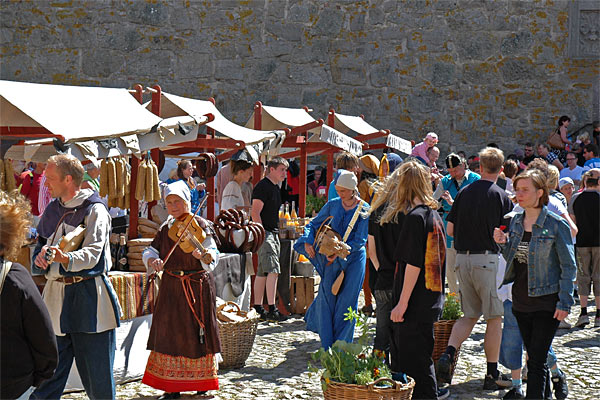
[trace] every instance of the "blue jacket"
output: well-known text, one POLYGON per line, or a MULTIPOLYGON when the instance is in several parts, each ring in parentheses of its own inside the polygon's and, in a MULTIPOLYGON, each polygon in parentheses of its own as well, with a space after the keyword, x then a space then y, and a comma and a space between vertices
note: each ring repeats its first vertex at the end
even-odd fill
MULTIPOLYGON (((559 292, 559 301, 556 308, 568 312, 574 303, 573 294, 573 281, 576 275, 576 265, 573 244, 569 226, 563 218, 549 211, 545 205, 533 226, 528 258, 528 296, 535 297, 559 292)), ((502 253, 507 262, 506 272, 502 284, 508 284, 515 281, 516 273, 513 262, 519 244, 523 236, 524 230, 523 223, 524 213, 520 212, 515 215, 510 224, 508 241, 502 245, 502 253)))

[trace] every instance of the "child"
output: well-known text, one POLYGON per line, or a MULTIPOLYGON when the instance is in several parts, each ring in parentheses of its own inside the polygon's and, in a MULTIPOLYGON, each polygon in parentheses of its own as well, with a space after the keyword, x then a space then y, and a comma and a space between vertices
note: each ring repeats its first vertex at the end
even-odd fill
POLYGON ((415 156, 425 163, 426 165, 430 166, 430 161, 427 155, 427 149, 435 146, 438 142, 438 138, 437 134, 433 132, 429 132, 424 139, 424 141, 418 144, 412 149, 411 156, 415 156))

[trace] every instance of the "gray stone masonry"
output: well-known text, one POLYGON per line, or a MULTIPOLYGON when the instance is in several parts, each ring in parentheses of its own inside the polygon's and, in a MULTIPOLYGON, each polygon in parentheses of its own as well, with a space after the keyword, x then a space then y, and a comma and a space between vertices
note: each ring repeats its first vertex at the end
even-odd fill
POLYGON ((509 153, 528 140, 545 140, 561 114, 570 115, 573 129, 599 119, 600 29, 600 2, 559 0, 366 0, 360 1, 338 0, 169 0, 54 0, 50 1, 0 1, 0 75, 2 79, 60 84, 123 87, 160 84, 166 92, 202 99, 214 96, 228 119, 245 124, 257 99, 274 106, 313 108, 315 118, 325 118, 330 106, 344 114, 363 115, 376 128, 389 129, 402 137, 419 141, 430 130, 439 132, 441 152, 463 149, 470 155, 492 140, 509 153))

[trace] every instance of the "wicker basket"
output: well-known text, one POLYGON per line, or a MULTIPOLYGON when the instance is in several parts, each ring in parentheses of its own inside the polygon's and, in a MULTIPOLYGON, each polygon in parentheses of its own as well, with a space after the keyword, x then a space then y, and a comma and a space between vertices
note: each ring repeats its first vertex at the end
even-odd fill
MULTIPOLYGON (((256 334, 259 320, 259 315, 238 322, 225 322, 218 320, 218 324, 220 333, 221 345, 221 353, 223 360, 219 365, 220 369, 231 368, 239 368, 243 367, 252 349, 256 334)), ((246 316, 246 312, 240 310, 238 305, 233 302, 229 302, 217 308, 218 312, 228 305, 232 305, 236 308, 239 315, 246 316)))
POLYGON ((416 382, 412 378, 408 377, 408 384, 403 384, 388 378, 381 378, 369 384, 365 385, 348 384, 331 381, 328 385, 324 393, 325 400, 348 400, 352 399, 361 400, 410 400, 412 397, 412 393, 416 382), (376 385, 383 382, 388 382, 392 384, 392 387, 377 387, 376 385))
MULTIPOLYGON (((441 320, 434 323, 434 346, 433 355, 432 357, 435 364, 440 357, 445 351, 448 345, 448 343, 453 327, 457 320, 441 320)), ((450 373, 451 377, 453 376, 454 372, 458 359, 460 351, 460 346, 455 353, 454 359, 452 363, 450 373)))

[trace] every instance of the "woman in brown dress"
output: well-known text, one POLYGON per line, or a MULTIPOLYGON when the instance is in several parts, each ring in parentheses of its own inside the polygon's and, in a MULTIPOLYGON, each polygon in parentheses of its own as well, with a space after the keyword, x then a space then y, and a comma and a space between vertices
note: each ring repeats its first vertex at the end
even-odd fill
POLYGON ((197 221, 207 234, 202 244, 205 249, 197 249, 190 253, 184 252, 180 246, 176 247, 165 264, 164 260, 175 243, 169 236, 169 229, 176 223, 190 214, 190 192, 185 182, 178 181, 168 185, 165 192, 166 204, 170 217, 160 228, 150 247, 144 251, 143 258, 149 272, 156 271, 163 271, 159 295, 155 309, 147 347, 151 351, 142 383, 166 391, 159 399, 178 399, 181 391, 196 391, 219 390, 217 371, 221 348, 216 318, 214 277, 209 273, 214 269, 218 260, 218 251, 214 240, 209 234, 207 222, 197 217, 197 221))

